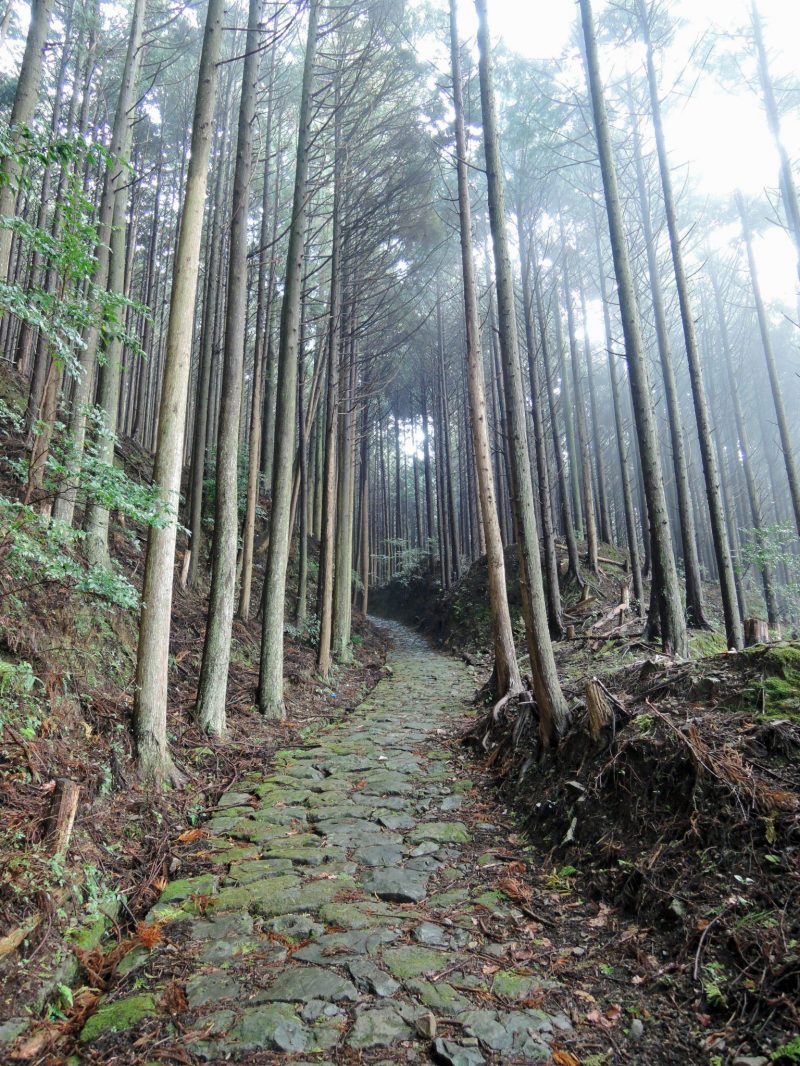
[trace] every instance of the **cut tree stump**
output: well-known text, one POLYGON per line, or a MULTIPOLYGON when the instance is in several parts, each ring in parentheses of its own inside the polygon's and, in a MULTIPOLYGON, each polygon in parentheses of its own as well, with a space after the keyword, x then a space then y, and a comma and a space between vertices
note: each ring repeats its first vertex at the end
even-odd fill
POLYGON ((598 741, 604 728, 613 720, 614 710, 604 688, 597 679, 593 678, 585 684, 585 697, 587 709, 589 731, 593 741, 598 741))
POLYGON ((53 797, 47 833, 47 841, 51 854, 64 856, 68 849, 76 815, 80 790, 80 786, 70 779, 57 779, 53 797))
POLYGON ((744 619, 745 646, 749 647, 755 645, 769 642, 769 632, 768 623, 760 619, 752 618, 744 619))

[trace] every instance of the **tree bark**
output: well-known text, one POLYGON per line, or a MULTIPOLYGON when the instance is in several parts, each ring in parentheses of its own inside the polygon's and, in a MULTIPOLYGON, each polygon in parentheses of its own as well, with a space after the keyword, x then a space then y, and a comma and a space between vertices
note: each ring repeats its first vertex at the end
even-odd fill
POLYGON ((466 143, 463 112, 463 96, 456 0, 450 0, 450 45, 454 98, 460 239, 465 315, 467 368, 467 380, 470 408, 470 424, 479 501, 486 546, 488 584, 494 647, 494 674, 498 698, 522 691, 522 682, 517 661, 507 593, 504 553, 497 509, 486 416, 485 388, 473 253, 473 239, 467 168, 466 143))
POLYGON ((515 301, 506 228, 503 174, 500 157, 486 0, 475 0, 478 19, 479 75, 491 231, 495 262, 500 340, 510 433, 509 448, 512 479, 513 508, 516 522, 521 591, 527 640, 540 719, 540 736, 545 747, 564 732, 568 720, 567 704, 560 687, 549 630, 540 559, 527 440, 526 418, 516 328, 515 301))
POLYGON ((211 586, 196 711, 198 725, 211 735, 223 735, 226 728, 226 698, 235 595, 238 539, 238 464, 247 299, 248 214, 252 173, 252 143, 258 74, 260 26, 263 0, 250 0, 240 101, 231 218, 224 350, 216 463, 216 494, 211 586))
POLYGON ((708 628, 703 595, 695 523, 690 491, 688 467, 676 379, 671 351, 659 271, 656 241, 653 230, 644 172, 638 123, 634 124, 634 154, 644 241, 646 250, 656 337, 664 387, 674 470, 682 544, 687 617, 692 626, 708 628))
MULTIPOLYGON (((18 144, 23 130, 31 125, 39 97, 44 50, 55 0, 31 0, 31 17, 19 76, 9 122, 12 146, 18 144)), ((21 170, 18 158, 13 153, 4 157, 0 164, 0 218, 8 218, 14 214, 21 170)), ((12 241, 12 230, 0 227, 0 282, 10 281, 9 266, 12 241)))
POLYGON ((647 78, 665 210, 689 371, 713 540, 717 565, 728 646, 737 649, 743 648, 743 632, 738 607, 733 563, 727 533, 719 479, 719 473, 713 446, 711 425, 682 248, 682 240, 678 229, 673 190, 662 120, 646 0, 638 0, 643 37, 646 47, 647 78))
MULTIPOLYGON (((206 190, 221 37, 224 0, 209 0, 201 55, 180 239, 175 261, 160 407, 159 427, 153 478, 164 502, 177 515, 179 501, 194 314, 203 213, 206 190)), ((168 753, 166 736, 169 639, 177 524, 173 521, 161 528, 153 526, 149 529, 140 621, 134 706, 134 729, 140 773, 156 786, 177 778, 168 753)))
POLYGON ((591 0, 579 0, 587 63, 587 74, 607 212, 609 229, 626 349, 633 406, 639 441, 642 472, 650 524, 650 532, 654 569, 655 594, 658 602, 662 644, 666 652, 686 658, 689 651, 685 617, 681 601, 663 483, 648 369, 644 349, 621 207, 599 66, 591 0))
POLYGON ((288 537, 292 487, 292 467, 295 449, 296 395, 300 309, 307 210, 307 186, 309 155, 311 95, 316 49, 318 8, 319 0, 310 0, 307 38, 300 103, 292 216, 286 264, 278 362, 275 453, 273 467, 270 539, 266 565, 259 680, 259 709, 269 718, 283 718, 285 714, 283 699, 283 640, 286 574, 289 549, 288 537))

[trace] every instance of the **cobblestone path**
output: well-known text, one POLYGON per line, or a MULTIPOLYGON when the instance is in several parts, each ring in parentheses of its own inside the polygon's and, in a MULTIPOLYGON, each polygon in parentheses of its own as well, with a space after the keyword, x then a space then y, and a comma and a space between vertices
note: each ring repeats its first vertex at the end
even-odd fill
POLYGON ((498 891, 489 891, 479 870, 504 843, 496 826, 488 824, 444 739, 462 725, 474 684, 464 665, 439 654, 405 628, 387 623, 393 639, 386 676, 363 705, 309 739, 308 746, 279 752, 276 772, 243 779, 204 826, 207 873, 170 883, 146 921, 156 927, 153 948, 138 947, 123 958, 111 991, 81 1032, 82 1058, 97 1062, 213 1062, 392 1063, 437 1061, 461 1066, 492 1062, 547 1062, 560 1031, 569 1030, 567 1017, 539 1009, 551 982, 526 965, 514 966, 512 949, 523 916, 498 891))

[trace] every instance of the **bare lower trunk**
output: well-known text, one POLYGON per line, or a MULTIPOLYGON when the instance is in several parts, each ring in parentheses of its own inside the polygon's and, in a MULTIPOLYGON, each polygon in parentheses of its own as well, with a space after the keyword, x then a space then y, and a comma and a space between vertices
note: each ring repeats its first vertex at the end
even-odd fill
POLYGON ((545 746, 566 729, 568 710, 559 683, 549 630, 540 559, 527 440, 526 418, 516 330, 515 300, 506 227, 503 180, 500 158, 486 0, 475 0, 479 23, 480 84, 490 221, 495 262, 501 352, 508 411, 510 466, 512 475, 513 510, 516 524, 521 590, 527 640, 540 719, 541 738, 545 746))
POLYGON ((316 49, 318 0, 310 0, 308 30, 300 104, 292 219, 287 256, 281 319, 276 417, 276 429, 269 545, 266 564, 259 684, 259 708, 266 717, 281 718, 285 715, 283 699, 283 641, 286 573, 289 549, 288 540, 292 485, 292 467, 295 451, 296 392, 303 258, 306 226, 311 94, 316 49))
POLYGON ((226 730, 226 700, 235 595, 238 536, 238 459, 247 300, 248 211, 252 170, 252 130, 255 113, 259 52, 260 22, 263 0, 250 0, 241 93, 232 204, 223 369, 217 446, 215 520, 212 556, 212 576, 196 712, 197 723, 208 733, 221 736, 226 730))
POLYGON ((735 578, 720 488, 718 467, 713 445, 710 418, 682 249, 682 243, 677 224, 671 175, 667 158, 648 18, 644 0, 638 0, 642 27, 646 48, 648 84, 664 202, 690 378, 711 528, 718 571, 728 647, 743 648, 743 631, 737 602, 735 578))
MULTIPOLYGON (((203 214, 211 140, 224 0, 209 0, 200 65, 180 241, 176 253, 161 400, 161 412, 153 478, 165 505, 173 510, 176 520, 179 500, 194 311, 203 214)), ((173 520, 161 528, 153 526, 149 530, 140 621, 133 722, 140 773, 148 781, 160 785, 176 778, 167 749, 167 696, 170 623, 177 524, 173 520)))
POLYGON ((485 390, 476 286, 473 261, 472 228, 467 168, 456 0, 450 0, 450 24, 451 56, 456 124, 456 147, 462 271, 464 292, 467 362, 467 381, 470 405, 470 423, 479 501, 486 548, 489 595, 494 641, 494 673, 498 698, 522 691, 522 683, 517 662, 507 593, 504 554, 497 509, 486 416, 485 390))
POLYGON ((681 601, 662 476, 649 376, 642 337, 617 182, 599 66, 591 0, 579 0, 587 62, 587 71, 617 285, 640 452, 644 486, 650 523, 655 588, 661 624, 661 637, 665 651, 685 657, 689 652, 685 617, 681 601))

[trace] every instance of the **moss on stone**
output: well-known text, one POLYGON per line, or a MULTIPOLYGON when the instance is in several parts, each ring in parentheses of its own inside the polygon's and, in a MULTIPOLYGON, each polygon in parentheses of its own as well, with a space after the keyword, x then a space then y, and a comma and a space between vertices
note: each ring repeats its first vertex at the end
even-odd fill
POLYGON ((84 1044, 93 1041, 106 1034, 119 1032, 129 1029, 145 1018, 153 1017, 157 1014, 155 998, 151 993, 143 993, 101 1005, 95 1014, 90 1017, 81 1031, 80 1040, 84 1044))

